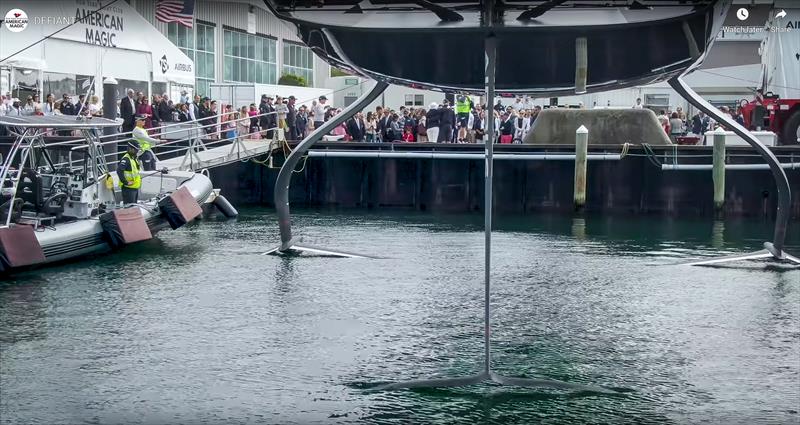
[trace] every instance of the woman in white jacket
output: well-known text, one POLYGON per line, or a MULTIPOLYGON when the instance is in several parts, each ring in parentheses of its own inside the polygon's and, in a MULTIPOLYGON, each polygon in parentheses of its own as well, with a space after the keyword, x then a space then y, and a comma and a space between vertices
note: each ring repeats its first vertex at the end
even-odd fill
POLYGON ((513 137, 514 143, 521 143, 524 133, 524 118, 521 111, 514 111, 512 117, 515 129, 514 138, 513 137))
POLYGON ((524 114, 523 115, 522 135, 521 140, 523 140, 524 141, 531 129, 532 123, 531 114, 529 110, 525 110, 524 114))
MULTIPOLYGON (((478 143, 485 143, 488 138, 488 128, 487 124, 488 120, 486 116, 486 111, 482 111, 481 114, 482 119, 481 126, 484 134, 480 141, 475 141, 478 143)), ((495 117, 494 120, 494 133, 493 133, 495 141, 496 142, 499 136, 500 120, 499 114, 493 110, 489 110, 489 113, 493 113, 495 117)))

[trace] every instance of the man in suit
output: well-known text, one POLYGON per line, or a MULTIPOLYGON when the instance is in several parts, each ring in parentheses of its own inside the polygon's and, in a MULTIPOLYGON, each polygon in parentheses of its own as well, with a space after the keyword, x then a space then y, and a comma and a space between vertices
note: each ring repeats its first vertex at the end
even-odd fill
POLYGON ((273 128, 275 127, 276 119, 274 112, 274 108, 272 105, 272 98, 263 93, 259 107, 259 125, 262 132, 267 131, 263 136, 267 139, 273 139, 273 128))
POLYGON ((120 101, 120 115, 123 120, 122 129, 123 132, 131 132, 135 126, 136 104, 134 97, 134 92, 132 89, 128 89, 126 93, 127 95, 120 101))
POLYGON ((296 127, 296 115, 297 113, 295 104, 296 100, 295 96, 291 95, 288 97, 287 108, 287 113, 286 120, 289 131, 289 140, 298 140, 299 138, 296 127))
POLYGON ((349 120, 348 119, 347 128, 348 133, 352 136, 352 141, 357 142, 362 142, 364 137, 365 131, 365 125, 362 112, 358 112, 354 117, 349 120))
POLYGON ((162 110, 161 106, 162 100, 161 96, 156 94, 152 96, 152 101, 151 106, 152 112, 151 119, 152 127, 156 128, 161 126, 164 119, 161 116, 161 110, 162 110))
POLYGON ((162 125, 167 122, 173 122, 173 117, 172 113, 173 111, 173 107, 170 102, 168 97, 165 93, 161 98, 161 101, 159 105, 159 109, 158 114, 162 122, 162 125))
POLYGON ((445 101, 440 106, 440 110, 439 133, 437 142, 442 143, 450 143, 453 139, 453 131, 456 120, 455 112, 450 108, 448 103, 445 101))
POLYGON ((202 128, 207 137, 212 134, 215 130, 212 125, 215 119, 211 116, 214 114, 211 109, 211 101, 209 97, 204 97, 200 106, 199 111, 199 122, 202 128))
POLYGON ((195 94, 193 103, 190 104, 188 110, 188 115, 190 120, 193 121, 197 120, 200 114, 200 109, 201 97, 195 94))
MULTIPOLYGON (((69 95, 65 93, 62 96, 62 100, 59 107, 60 112, 64 115, 76 115, 77 110, 73 104, 69 95)), ((72 131, 68 129, 66 130, 59 130, 58 134, 62 136, 67 136, 71 135, 72 131)), ((19 113, 22 114, 22 106, 19 107, 19 113)))
POLYGON ((384 108, 384 116, 380 119, 379 123, 379 127, 381 131, 382 140, 385 142, 391 142, 388 133, 390 129, 391 117, 391 112, 388 108, 384 108))

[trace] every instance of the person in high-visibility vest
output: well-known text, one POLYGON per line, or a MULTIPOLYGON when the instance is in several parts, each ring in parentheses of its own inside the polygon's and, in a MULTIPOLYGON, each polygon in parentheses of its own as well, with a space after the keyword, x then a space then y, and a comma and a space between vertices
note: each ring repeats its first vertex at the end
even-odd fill
POLYGON ((152 150, 152 145, 158 144, 159 140, 149 136, 146 129, 144 127, 147 116, 145 115, 136 115, 136 126, 132 132, 132 137, 135 142, 137 142, 140 150, 140 157, 144 171, 154 171, 156 168, 156 160, 152 150))
POLYGON ((142 167, 141 163, 137 157, 139 150, 139 145, 134 141, 128 141, 127 150, 119 162, 117 168, 117 173, 122 191, 122 196, 124 204, 130 204, 138 202, 138 195, 141 184, 141 176, 140 171, 142 167))
POLYGON ((457 138, 459 143, 465 143, 467 133, 467 129, 470 113, 471 113, 472 105, 470 98, 464 94, 456 96, 455 110, 459 129, 457 138))

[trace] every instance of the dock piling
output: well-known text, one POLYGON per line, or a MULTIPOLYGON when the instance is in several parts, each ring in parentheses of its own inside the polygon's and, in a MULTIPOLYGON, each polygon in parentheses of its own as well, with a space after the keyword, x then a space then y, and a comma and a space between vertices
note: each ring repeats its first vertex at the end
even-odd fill
POLYGON ((587 166, 588 144, 588 129, 582 125, 576 131, 575 160, 574 195, 574 206, 576 210, 583 210, 586 200, 586 182, 587 166))
POLYGON ((725 196, 725 180, 726 136, 723 128, 718 128, 713 135, 713 162, 712 169, 714 193, 714 214, 718 217, 722 215, 724 206, 725 196))
MULTIPOLYGON (((117 108, 116 101, 118 83, 117 80, 112 77, 106 77, 103 81, 103 118, 111 119, 112 120, 116 119, 116 112, 117 108)), ((103 129, 103 136, 109 136, 118 132, 117 128, 108 127, 103 129)), ((127 149, 127 145, 125 141, 117 143, 116 150, 118 152, 123 152, 127 149)), ((117 158, 113 158, 111 162, 113 163, 112 170, 116 170, 116 162, 117 158)), ((126 93, 122 93, 123 99, 126 93)), ((123 137, 116 137, 120 139, 123 137)))
POLYGON ((578 37, 575 41, 576 58, 575 81, 575 94, 581 94, 586 93, 587 89, 588 48, 587 37, 578 37))

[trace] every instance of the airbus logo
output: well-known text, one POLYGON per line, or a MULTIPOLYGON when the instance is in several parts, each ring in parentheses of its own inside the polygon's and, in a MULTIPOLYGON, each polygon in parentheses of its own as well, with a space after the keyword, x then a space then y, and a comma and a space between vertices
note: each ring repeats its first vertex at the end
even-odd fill
POLYGON ((165 73, 169 70, 169 67, 166 55, 163 55, 160 61, 159 61, 162 73, 166 74, 165 73))

